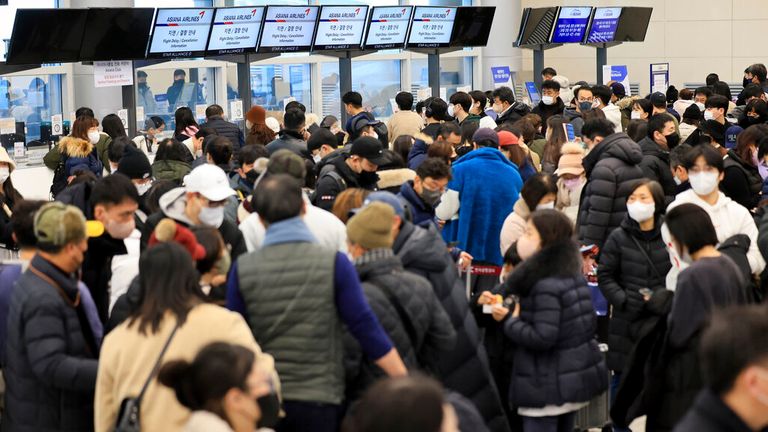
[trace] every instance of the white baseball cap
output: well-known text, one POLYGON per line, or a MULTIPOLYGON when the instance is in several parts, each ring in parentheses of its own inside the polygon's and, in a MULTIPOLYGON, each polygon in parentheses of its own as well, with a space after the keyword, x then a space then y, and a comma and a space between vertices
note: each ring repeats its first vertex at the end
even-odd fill
POLYGON ((209 164, 205 164, 195 168, 188 175, 184 177, 184 184, 187 192, 192 192, 199 193, 210 201, 222 201, 231 196, 236 195, 236 193, 230 186, 229 180, 225 172, 217 166, 209 164))

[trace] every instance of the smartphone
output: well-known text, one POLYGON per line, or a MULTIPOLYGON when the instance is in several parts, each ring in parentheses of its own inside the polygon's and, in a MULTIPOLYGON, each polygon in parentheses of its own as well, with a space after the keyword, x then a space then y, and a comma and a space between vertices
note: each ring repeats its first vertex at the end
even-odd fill
POLYGON ((649 297, 653 294, 652 290, 651 290, 647 288, 642 288, 638 290, 639 293, 645 297, 649 297))
POLYGON ((569 123, 565 123, 567 124, 563 124, 564 130, 569 142, 573 142, 575 139, 575 135, 573 125, 569 123))

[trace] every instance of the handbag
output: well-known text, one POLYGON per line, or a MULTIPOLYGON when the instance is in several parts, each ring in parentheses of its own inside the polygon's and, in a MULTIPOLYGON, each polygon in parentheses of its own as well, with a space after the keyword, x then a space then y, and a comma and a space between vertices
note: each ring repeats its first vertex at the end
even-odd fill
POLYGON ((122 401, 117 423, 114 430, 116 432, 140 432, 141 428, 140 423, 140 408, 143 397, 150 383, 157 373, 160 367, 161 361, 177 331, 179 326, 177 323, 162 349, 155 363, 153 368, 145 382, 138 396, 134 398, 126 398, 122 401))

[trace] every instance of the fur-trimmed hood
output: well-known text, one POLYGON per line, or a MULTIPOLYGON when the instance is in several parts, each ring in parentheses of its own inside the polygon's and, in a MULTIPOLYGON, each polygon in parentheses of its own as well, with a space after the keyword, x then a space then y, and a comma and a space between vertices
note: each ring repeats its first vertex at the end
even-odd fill
POLYGON ((539 251, 519 265, 509 276, 503 286, 504 291, 526 297, 537 283, 544 279, 553 278, 572 278, 582 275, 582 261, 578 246, 575 242, 569 240, 551 245, 539 251))
POLYGON ((74 157, 85 158, 92 153, 94 146, 89 141, 79 138, 71 136, 64 136, 59 142, 59 149, 62 154, 65 154, 70 157, 74 157))
POLYGON ((377 185, 379 189, 386 189, 395 187, 400 188, 405 183, 413 180, 416 174, 413 170, 406 168, 399 168, 401 169, 386 170, 377 172, 379 179, 377 185))

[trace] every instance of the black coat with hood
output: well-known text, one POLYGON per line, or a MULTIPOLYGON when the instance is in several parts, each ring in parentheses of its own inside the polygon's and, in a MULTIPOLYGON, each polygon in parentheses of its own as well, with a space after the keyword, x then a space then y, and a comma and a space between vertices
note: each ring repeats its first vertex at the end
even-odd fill
POLYGON ((547 128, 547 120, 551 117, 557 115, 562 115, 565 109, 565 105, 559 96, 557 97, 555 102, 551 105, 547 105, 541 102, 532 109, 532 113, 540 116, 542 120, 542 126, 541 133, 545 135, 547 128))
POLYGON ((653 316, 649 310, 639 290, 645 288, 651 289, 654 293, 665 289, 666 275, 672 266, 661 233, 662 219, 658 217, 651 232, 642 232, 638 223, 627 216, 620 227, 613 231, 608 238, 601 252, 598 270, 598 282, 600 290, 612 306, 612 315, 610 320, 608 366, 611 370, 622 371, 629 355, 641 331, 653 316))
MULTIPOLYGON (((399 258, 393 255, 391 250, 387 250, 387 257, 383 254, 361 263, 356 262, 355 266, 361 280, 364 294, 369 304, 409 370, 433 370, 437 358, 453 349, 456 341, 456 333, 445 311, 433 291, 430 283, 424 278, 404 270, 399 258)), ((384 372, 370 360, 365 359, 359 345, 347 331, 344 339, 345 351, 345 364, 347 371, 347 396, 353 400, 360 396, 375 380, 385 376, 384 372)))
POLYGON ((643 157, 641 148, 626 133, 614 133, 605 138, 584 157, 583 163, 588 181, 583 188, 577 223, 579 240, 585 245, 594 244, 601 248, 610 233, 621 224, 626 214, 626 201, 636 181, 643 178, 643 171, 639 165, 643 157))
POLYGON ((361 188, 371 190, 375 190, 379 177, 375 172, 365 172, 357 174, 347 165, 346 160, 349 155, 341 151, 336 154, 329 155, 328 160, 323 160, 318 164, 317 169, 319 173, 316 185, 315 191, 311 197, 312 204, 325 210, 330 211, 332 208, 336 198, 340 193, 348 188, 361 188))
POLYGON ((442 384, 447 388, 462 394, 473 402, 482 415, 491 431, 500 432, 510 430, 494 380, 489 368, 487 355, 482 344, 479 330, 470 310, 466 296, 464 285, 459 278, 455 265, 449 254, 447 246, 435 229, 431 227, 427 229, 417 227, 408 222, 403 222, 393 246, 394 253, 400 258, 405 269, 422 276, 429 280, 436 295, 449 317, 457 336, 455 348, 449 353, 439 356, 437 367, 442 384))
POLYGON ((513 102, 511 106, 496 119, 496 123, 500 126, 506 123, 513 123, 519 120, 523 117, 531 112, 530 108, 526 105, 520 102, 513 102))
POLYGON ((608 373, 603 356, 594 337, 597 323, 590 290, 582 273, 582 260, 577 245, 570 240, 546 247, 524 261, 510 275, 504 283, 504 292, 518 295, 520 299, 520 317, 514 318, 508 315, 504 323, 504 332, 516 345, 508 402, 516 406, 530 408, 541 408, 548 405, 587 402, 608 388, 608 373))
POLYGON ((663 189, 667 204, 674 200, 676 193, 677 186, 674 180, 670 166, 669 152, 664 150, 654 141, 650 138, 646 136, 638 144, 642 150, 643 156, 640 166, 646 178, 659 182, 663 189))

